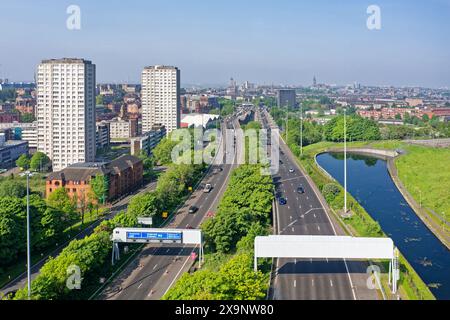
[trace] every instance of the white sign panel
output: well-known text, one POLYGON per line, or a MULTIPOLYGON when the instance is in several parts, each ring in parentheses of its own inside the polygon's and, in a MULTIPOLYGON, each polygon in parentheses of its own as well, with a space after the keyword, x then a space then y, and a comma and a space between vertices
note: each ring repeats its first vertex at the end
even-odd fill
POLYGON ((389 238, 359 238, 344 236, 289 236, 276 235, 265 237, 255 237, 255 258, 297 258, 338 259, 394 259, 394 242, 389 238))
POLYGON ((146 225, 150 225, 150 227, 153 223, 152 217, 138 217, 138 223, 141 224, 146 225))

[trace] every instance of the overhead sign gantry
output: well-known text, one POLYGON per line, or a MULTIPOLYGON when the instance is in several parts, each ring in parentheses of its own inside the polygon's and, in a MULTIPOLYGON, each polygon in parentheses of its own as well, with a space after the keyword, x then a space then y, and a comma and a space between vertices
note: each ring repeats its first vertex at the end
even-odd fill
POLYGON ((399 279, 398 251, 394 246, 392 239, 388 238, 360 238, 345 236, 308 236, 286 235, 272 235, 265 237, 256 237, 254 245, 255 256, 254 259, 254 265, 255 273, 257 270, 257 258, 301 258, 334 259, 353 259, 357 260, 386 259, 390 259, 389 274, 389 280, 394 294, 397 290, 397 282, 399 279))
POLYGON ((118 243, 150 243, 173 244, 199 245, 199 256, 200 266, 204 259, 203 248, 202 230, 194 229, 169 229, 147 228, 115 228, 110 239, 113 241, 112 260, 113 266, 115 261, 120 259, 118 243))

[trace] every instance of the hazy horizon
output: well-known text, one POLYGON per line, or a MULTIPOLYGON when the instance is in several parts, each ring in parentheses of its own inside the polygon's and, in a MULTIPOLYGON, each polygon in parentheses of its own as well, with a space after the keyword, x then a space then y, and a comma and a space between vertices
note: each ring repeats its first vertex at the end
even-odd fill
POLYGON ((0 52, 0 78, 7 78, 11 81, 32 81, 37 64, 43 59, 67 57, 87 58, 97 65, 97 83, 140 83, 140 72, 146 65, 163 64, 174 65, 180 68, 183 85, 227 84, 231 76, 241 83, 248 80, 253 83, 283 85, 311 85, 314 75, 319 83, 345 85, 357 82, 363 85, 409 87, 418 86, 432 88, 450 87, 450 0, 413 1, 399 0, 394 3, 387 0, 376 1, 350 0, 343 3, 321 0, 312 2, 288 0, 274 1, 264 0, 243 2, 238 0, 216 1, 197 0, 193 2, 177 0, 128 1, 125 5, 122 1, 96 2, 84 0, 67 1, 43 0, 38 2, 29 0, 13 1, 0 0, 0 19, 4 28, 2 43, 5 47, 0 52), (70 30, 66 28, 67 7, 74 4, 81 8, 81 30, 70 30), (369 30, 365 24, 369 16, 365 10, 373 3, 381 8, 381 30, 369 30))

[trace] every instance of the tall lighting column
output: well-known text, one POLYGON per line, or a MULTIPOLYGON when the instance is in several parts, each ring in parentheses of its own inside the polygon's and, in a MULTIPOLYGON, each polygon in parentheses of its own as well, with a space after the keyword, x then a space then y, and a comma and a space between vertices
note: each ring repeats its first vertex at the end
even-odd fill
POLYGON ((347 137, 346 118, 346 108, 344 108, 344 214, 347 214, 347 137))
POLYGON ((27 182, 27 278, 28 296, 28 300, 32 299, 31 298, 31 265, 30 244, 30 222, 29 201, 29 182, 30 172, 28 171, 26 172, 27 182))

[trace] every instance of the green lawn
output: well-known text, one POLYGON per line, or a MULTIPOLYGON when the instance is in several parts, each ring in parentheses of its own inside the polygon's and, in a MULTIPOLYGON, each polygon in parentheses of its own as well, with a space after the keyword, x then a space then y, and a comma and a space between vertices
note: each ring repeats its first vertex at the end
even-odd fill
POLYGON ((400 141, 384 141, 371 144, 372 147, 380 149, 402 149, 407 153, 396 159, 395 164, 397 168, 399 177, 405 187, 418 203, 422 202, 422 206, 432 210, 441 216, 444 215, 448 221, 450 217, 450 148, 434 148, 407 144, 400 141))
POLYGON ((419 204, 422 199, 422 205, 434 211, 439 215, 444 214, 450 220, 450 149, 430 148, 426 147, 410 145, 406 147, 407 154, 398 158, 395 163, 399 173, 399 177, 407 189, 419 204))

